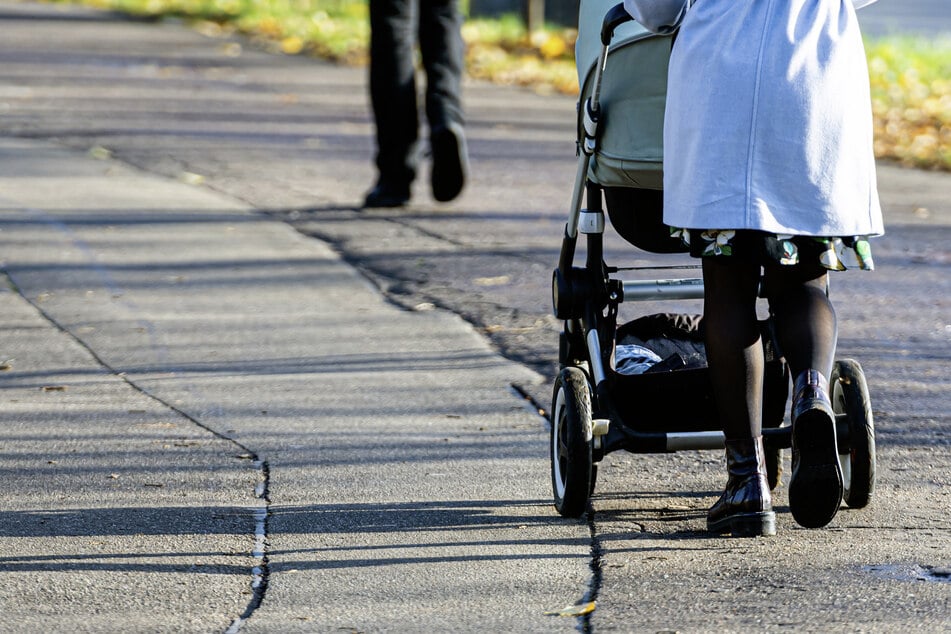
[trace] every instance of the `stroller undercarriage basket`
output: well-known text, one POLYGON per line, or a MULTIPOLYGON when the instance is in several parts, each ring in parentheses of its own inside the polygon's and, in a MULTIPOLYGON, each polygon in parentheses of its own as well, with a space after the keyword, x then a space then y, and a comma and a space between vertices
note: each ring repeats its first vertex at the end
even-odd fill
MULTIPOLYGON (((662 136, 668 60, 673 38, 646 33, 614 0, 582 0, 577 53, 581 91, 578 131, 579 158, 573 195, 552 288, 554 313, 564 324, 559 351, 560 371, 554 385, 551 413, 551 475, 555 507, 561 515, 574 518, 584 513, 594 492, 598 464, 609 452, 656 453, 725 447, 702 343, 700 318, 687 315, 649 315, 618 327, 619 305, 627 301, 703 299, 703 281, 695 278, 624 281, 613 276, 620 270, 604 263, 605 202, 612 225, 625 240, 650 253, 673 253, 686 251, 662 221, 662 136), (633 374, 617 363, 618 347, 630 346, 644 355, 631 364, 633 374), (579 235, 584 235, 585 266, 574 265, 579 235)), ((875 438, 867 386, 861 367, 853 360, 836 361, 830 381, 847 505, 857 509, 866 505, 875 487, 875 438)), ((786 365, 773 343, 769 319, 762 324, 766 363, 763 419, 769 486, 778 485, 780 452, 791 445, 790 427, 783 425, 790 381, 786 365)))
MULTIPOLYGON (((636 429, 646 433, 683 432, 704 432, 710 429, 711 422, 716 422, 713 394, 710 386, 702 330, 702 318, 698 315, 672 314, 652 314, 629 322, 617 328, 615 339, 615 371, 609 382, 613 406, 622 421, 636 421, 636 429), (633 365, 631 372, 625 372, 619 360, 623 349, 651 351, 655 354, 656 362, 633 365)), ((785 365, 774 349, 768 320, 761 323, 766 363, 764 423, 767 427, 779 427, 783 422, 787 393, 788 376, 785 365)))

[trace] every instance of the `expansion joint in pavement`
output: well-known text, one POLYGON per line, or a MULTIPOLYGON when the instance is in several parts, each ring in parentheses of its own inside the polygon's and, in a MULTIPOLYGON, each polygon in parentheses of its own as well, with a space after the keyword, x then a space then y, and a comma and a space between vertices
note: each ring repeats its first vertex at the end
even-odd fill
POLYGON ((240 626, 261 606, 267 590, 269 578, 269 563, 267 550, 268 522, 270 514, 270 504, 269 491, 270 471, 267 461, 259 460, 254 453, 250 452, 254 457, 254 463, 261 473, 261 480, 255 490, 255 496, 264 503, 262 507, 255 509, 255 544, 251 555, 258 563, 252 570, 252 597, 243 613, 232 622, 224 634, 235 634, 240 631, 240 626))
MULTIPOLYGON (((598 531, 594 509, 589 501, 586 517, 590 538, 590 559, 589 566, 591 575, 587 591, 581 603, 596 603, 603 583, 603 565, 604 549, 598 531)), ((536 414, 545 421, 546 426, 550 426, 549 412, 530 394, 516 383, 512 383, 511 387, 515 395, 523 399, 528 407, 536 414)), ((586 634, 593 632, 590 611, 579 616, 579 629, 586 634)))
POLYGON ((517 396, 525 401, 530 410, 546 421, 546 426, 550 424, 550 412, 546 409, 546 405, 542 404, 534 397, 522 386, 516 383, 511 383, 510 386, 517 396))
MULTIPOLYGON (((589 566, 591 570, 591 579, 588 591, 584 599, 583 603, 596 603, 603 583, 603 573, 602 575, 604 550, 599 536, 595 519, 595 512, 589 501, 586 516, 591 540, 590 553, 591 560, 589 566)), ((587 613, 581 616, 580 629, 586 634, 593 632, 591 621, 591 613, 587 613)))
POLYGON ((66 328, 47 312, 23 293, 5 271, 0 269, 8 287, 14 291, 50 324, 86 351, 102 368, 137 392, 156 402, 214 436, 230 443, 239 449, 243 455, 251 459, 254 466, 259 472, 259 481, 255 488, 254 495, 263 504, 252 508, 254 520, 254 545, 251 554, 256 563, 251 572, 252 578, 251 585, 252 595, 244 612, 233 620, 225 634, 233 634, 239 631, 241 624, 248 619, 263 602, 268 585, 269 569, 267 548, 268 532, 268 521, 270 514, 271 502, 269 496, 270 470, 267 461, 262 459, 257 453, 242 443, 209 427, 187 412, 138 385, 125 374, 109 364, 88 344, 81 338, 66 328))

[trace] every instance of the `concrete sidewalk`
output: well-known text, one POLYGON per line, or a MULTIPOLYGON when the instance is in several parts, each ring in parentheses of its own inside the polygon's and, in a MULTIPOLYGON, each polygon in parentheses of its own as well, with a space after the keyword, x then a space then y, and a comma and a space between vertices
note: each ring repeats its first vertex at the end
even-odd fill
POLYGON ((5 334, 0 467, 5 475, 0 530, 0 631, 225 631, 328 631, 339 630, 457 631, 574 629, 575 619, 550 620, 543 612, 583 600, 588 586, 588 538, 585 524, 551 523, 545 428, 508 386, 542 379, 500 358, 459 318, 436 310, 408 312, 388 304, 373 287, 320 243, 216 194, 33 141, 0 141, 0 248, 8 281, 0 325, 5 334))

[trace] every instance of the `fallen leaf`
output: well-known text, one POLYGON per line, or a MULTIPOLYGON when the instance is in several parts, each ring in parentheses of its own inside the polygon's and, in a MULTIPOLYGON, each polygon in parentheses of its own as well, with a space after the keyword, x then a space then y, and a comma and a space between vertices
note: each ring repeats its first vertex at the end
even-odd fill
POLYGON ((185 171, 181 173, 180 180, 185 183, 191 185, 200 185, 205 181, 204 176, 199 174, 185 171))
POLYGON ((223 44, 219 47, 219 52, 223 55, 227 57, 237 57, 241 56, 243 51, 241 44, 234 42, 231 42, 223 44))
POLYGON ((544 614, 550 616, 560 616, 573 617, 582 616, 593 612, 597 604, 593 601, 581 604, 567 606, 559 610, 545 612, 544 614))
POLYGON ((281 40, 280 46, 283 53, 290 55, 295 55, 300 53, 304 47, 304 41, 299 36, 290 36, 281 40))
POLYGON ((473 280, 474 284, 481 286, 497 286, 507 284, 511 281, 511 277, 508 275, 500 275, 502 276, 484 277, 480 277, 473 280))
POLYGON ((93 158, 100 160, 109 160, 112 156, 112 151, 107 148, 98 145, 93 147, 88 150, 88 155, 93 158))

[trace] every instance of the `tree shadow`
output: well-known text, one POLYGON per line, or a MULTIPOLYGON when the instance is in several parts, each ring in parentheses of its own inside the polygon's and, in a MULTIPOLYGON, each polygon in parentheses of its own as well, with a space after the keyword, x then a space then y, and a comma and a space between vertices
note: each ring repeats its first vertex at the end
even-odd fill
MULTIPOLYGON (((541 500, 454 500, 386 503, 360 503, 271 506, 268 522, 269 557, 296 569, 340 569, 426 563, 440 563, 565 558, 563 547, 582 547, 579 557, 587 557, 587 538, 550 538, 538 532, 560 521, 557 516, 536 512, 549 503, 541 500), (333 536, 336 545, 297 549, 280 548, 284 534, 333 536), (541 552, 526 547, 553 547, 541 552)), ((65 538, 107 538, 111 547, 124 548, 115 538, 252 534, 259 509, 229 506, 213 507, 163 507, 149 508, 89 508, 0 512, 0 537, 28 539, 65 538)), ((196 561, 248 557, 248 553, 180 551, 90 552, 82 547, 90 540, 77 541, 76 552, 8 554, 0 556, 0 572, 59 571, 103 571, 159 573, 248 574, 247 564, 210 563, 196 566, 196 561)))

